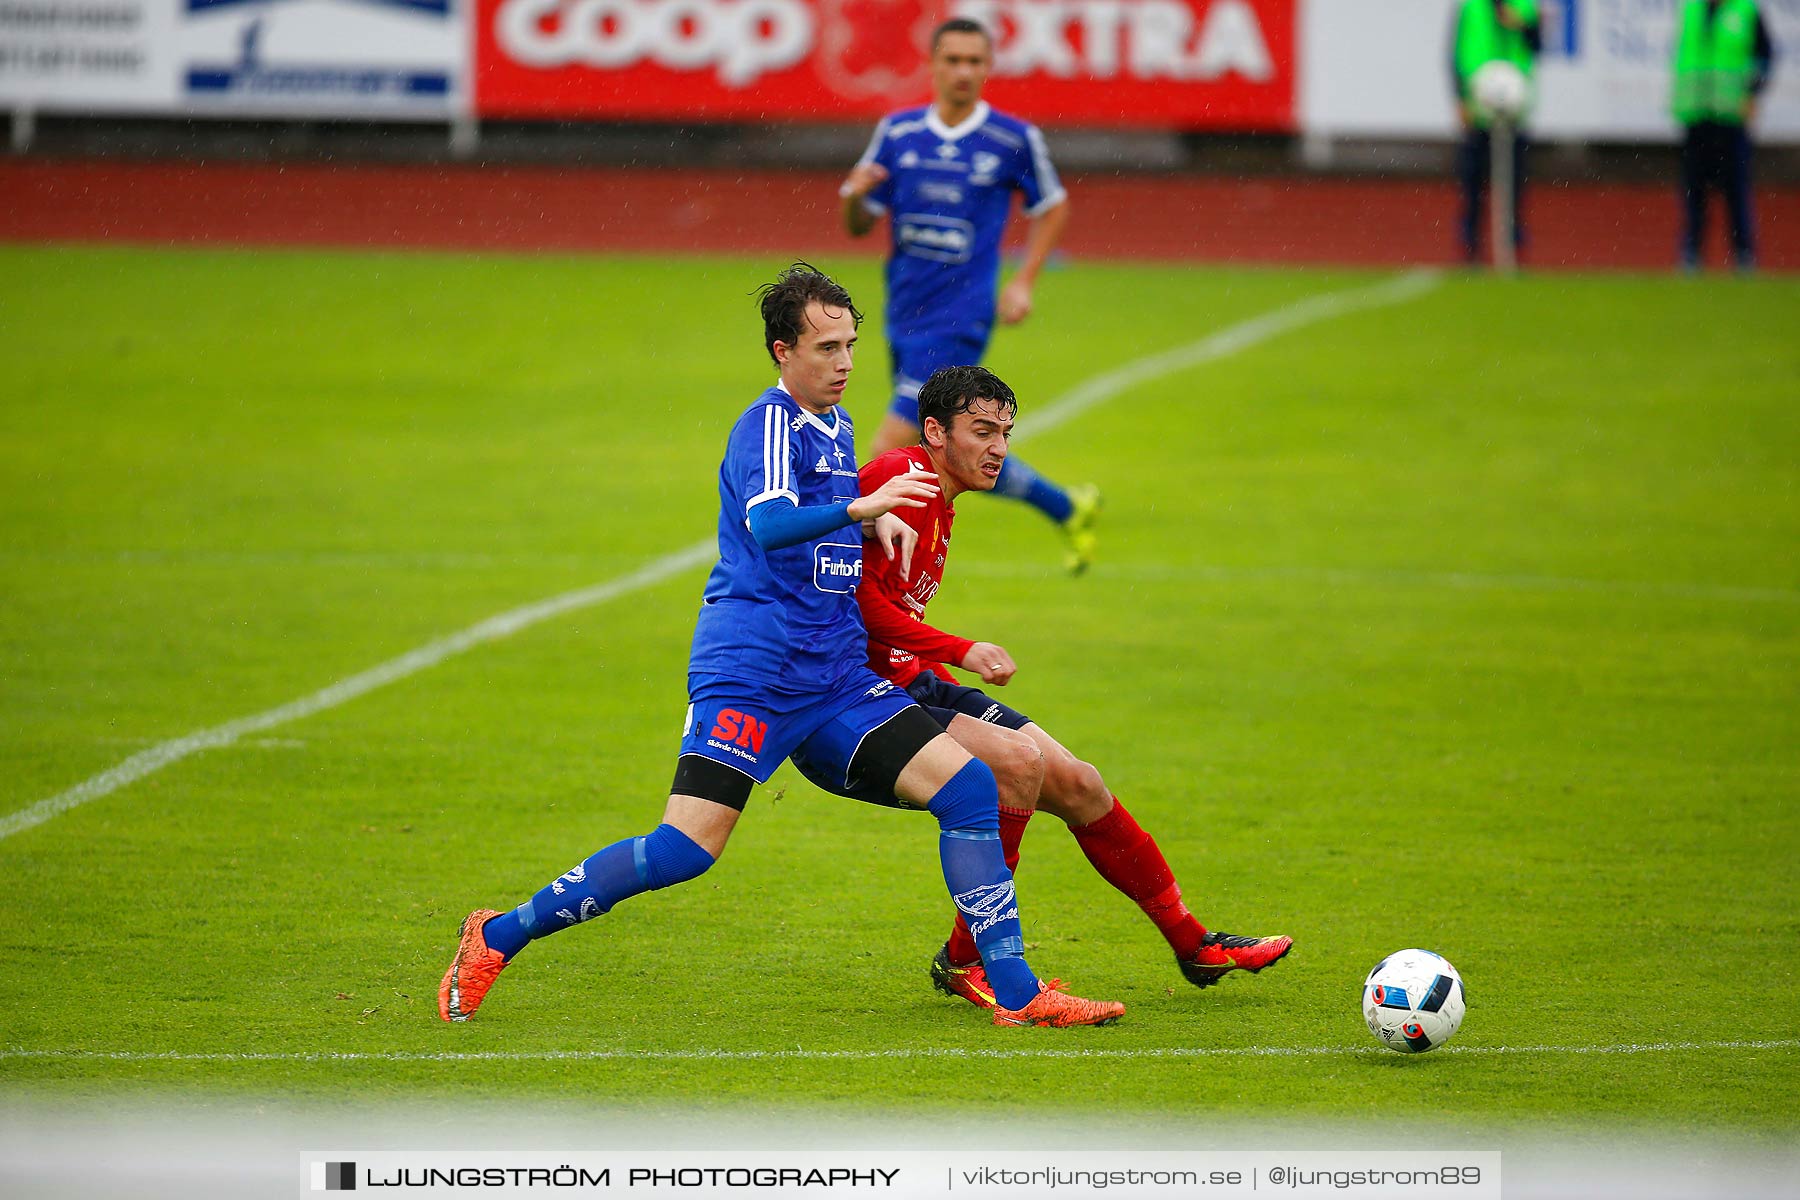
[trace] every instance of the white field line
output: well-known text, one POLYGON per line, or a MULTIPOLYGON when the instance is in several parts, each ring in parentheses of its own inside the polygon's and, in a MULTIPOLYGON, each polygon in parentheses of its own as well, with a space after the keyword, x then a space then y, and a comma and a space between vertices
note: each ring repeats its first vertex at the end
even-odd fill
POLYGON ((1132 387, 1229 356, 1305 326, 1360 311, 1401 303, 1422 295, 1436 287, 1442 277, 1435 271, 1417 270, 1368 286, 1315 296, 1224 329, 1196 342, 1142 358, 1087 380, 1039 410, 1021 417, 1014 441, 1027 434, 1037 435, 1059 426, 1132 387))
POLYGON ((429 643, 288 704, 155 745, 63 792, 0 819, 0 839, 43 823, 72 808, 105 795, 199 751, 226 747, 243 738, 348 702, 378 688, 434 666, 451 657, 485 643, 503 639, 550 618, 637 592, 690 568, 710 562, 717 548, 710 538, 667 555, 626 576, 505 612, 451 635, 429 643))
MULTIPOLYGON (((217 1052, 54 1050, 0 1049, 0 1061, 101 1061, 139 1063, 355 1063, 630 1061, 826 1061, 1020 1059, 1083 1059, 1120 1060, 1255 1057, 1387 1057, 1391 1052, 1372 1044, 1367 1046, 1107 1049, 1009 1048, 1005 1049, 909 1048, 858 1050, 589 1050, 408 1052, 404 1051, 217 1052)), ((1633 1043, 1601 1045, 1449 1046, 1435 1052, 1440 1055, 1479 1056, 1510 1055, 1631 1055, 1700 1052, 1800 1049, 1800 1039, 1766 1040, 1633 1043)))
MULTIPOLYGON (((550 618, 632 594, 711 560, 717 548, 710 538, 662 557, 631 574, 503 613, 282 706, 158 744, 61 793, 0 818, 0 840, 36 826, 86 802, 104 796, 199 751, 226 747, 243 738, 342 704, 485 643, 502 639, 550 618)), ((1137 384, 1225 357, 1306 325, 1374 307, 1402 302, 1430 291, 1440 277, 1432 271, 1415 271, 1373 285, 1311 297, 1220 331, 1190 345, 1146 357, 1093 378, 1049 403, 1029 424, 1023 422, 1014 439, 1050 430, 1137 384)))

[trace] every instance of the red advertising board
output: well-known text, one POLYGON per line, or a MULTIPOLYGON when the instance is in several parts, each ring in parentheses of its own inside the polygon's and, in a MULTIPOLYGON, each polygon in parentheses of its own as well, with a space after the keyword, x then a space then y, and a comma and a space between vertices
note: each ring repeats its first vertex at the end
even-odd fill
POLYGON ((997 106, 1046 125, 1287 131, 1294 127, 1296 0, 477 0, 476 108, 483 117, 581 119, 842 121, 864 119, 929 98, 925 44, 934 25, 948 15, 969 15, 996 31, 996 62, 986 95, 997 106))

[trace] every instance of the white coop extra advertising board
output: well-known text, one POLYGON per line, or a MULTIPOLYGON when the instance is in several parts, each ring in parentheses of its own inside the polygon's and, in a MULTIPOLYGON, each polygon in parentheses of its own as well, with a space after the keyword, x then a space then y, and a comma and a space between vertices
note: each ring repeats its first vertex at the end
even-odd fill
MULTIPOLYGON (((1301 9, 1299 125, 1304 133, 1334 137, 1450 138, 1458 135, 1450 69, 1452 29, 1461 0, 1306 0, 1301 9)), ((1682 0, 1539 0, 1545 41, 1537 72, 1537 100, 1527 126, 1539 141, 1669 142, 1681 134, 1669 111, 1672 62, 1682 0)), ((1800 143, 1800 0, 1758 0, 1776 48, 1776 64, 1752 130, 1759 142, 1800 143)))

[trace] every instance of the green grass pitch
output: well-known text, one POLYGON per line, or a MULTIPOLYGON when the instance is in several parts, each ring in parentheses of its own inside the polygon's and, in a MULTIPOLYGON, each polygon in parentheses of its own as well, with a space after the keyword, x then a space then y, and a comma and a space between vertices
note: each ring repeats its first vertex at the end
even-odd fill
MULTIPOLYGON (((1200 918, 1230 932, 1290 932, 1298 949, 1277 969, 1199 993, 1182 982, 1153 928, 1100 881, 1050 818, 1027 835, 1019 885, 1034 966, 1131 1008, 1111 1029, 1002 1031, 926 985, 947 921, 931 821, 822 796, 786 769, 758 794, 715 871, 529 949, 472 1024, 439 1023, 434 991, 465 910, 514 904, 597 847, 655 824, 670 777, 701 567, 478 648, 345 704, 179 762, 0 842, 0 1087, 15 1096, 392 1104, 445 1098, 734 1110, 827 1104, 846 1112, 972 1110, 991 1098, 1122 1115, 1357 1120, 1387 1093, 1459 1130, 1610 1121, 1791 1140, 1800 1122, 1800 286, 1794 280, 1449 276, 1420 299, 1315 323, 1209 364, 1148 381, 1019 447, 1038 468, 1105 489, 1102 559, 1087 579, 1062 577, 1055 531, 1014 504, 967 499, 937 619, 1009 647, 1023 668, 1006 696, 1091 760, 1161 842, 1200 918), (1469 980, 1470 1015, 1452 1048, 1411 1060, 1376 1047, 1359 1020, 1358 984, 1383 953, 1416 944, 1444 952, 1469 980)), ((718 456, 729 420, 771 379, 749 291, 781 264, 764 259, 591 259, 12 248, 0 252, 0 757, 3 817, 61 793, 152 745, 284 704, 501 611, 628 573, 712 534, 718 456)), ((1023 397, 1023 420, 1087 378, 1304 299, 1380 279, 1354 273, 1072 265, 1045 278, 1031 322, 998 335, 989 361, 1023 397)), ((883 407, 887 362, 873 317, 850 393, 866 437, 883 407)), ((877 312, 876 263, 827 262, 877 312)))

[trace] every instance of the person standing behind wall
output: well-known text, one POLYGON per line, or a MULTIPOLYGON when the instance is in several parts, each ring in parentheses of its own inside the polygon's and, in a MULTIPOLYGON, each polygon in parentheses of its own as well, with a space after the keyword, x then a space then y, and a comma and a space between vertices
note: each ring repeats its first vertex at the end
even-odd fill
POLYGON ((1685 132, 1681 161, 1684 221, 1678 259, 1683 270, 1697 270, 1709 189, 1717 188, 1725 199, 1735 264, 1741 272, 1754 269, 1755 251, 1751 195, 1751 145, 1748 127, 1754 116, 1757 98, 1767 81, 1775 53, 1768 30, 1754 0, 1687 0, 1681 10, 1673 69, 1672 110, 1685 132))
MULTIPOLYGON (((1538 0, 1462 0, 1451 43, 1451 73, 1464 135, 1457 159, 1463 199, 1460 233, 1465 262, 1476 263, 1480 252, 1481 196, 1490 183, 1492 117, 1477 104, 1471 90, 1475 73, 1489 61, 1511 61, 1529 80, 1542 44, 1538 0)), ((1526 137, 1521 129, 1513 136, 1513 235, 1515 251, 1524 243, 1523 226, 1520 217, 1525 178, 1526 137)))

